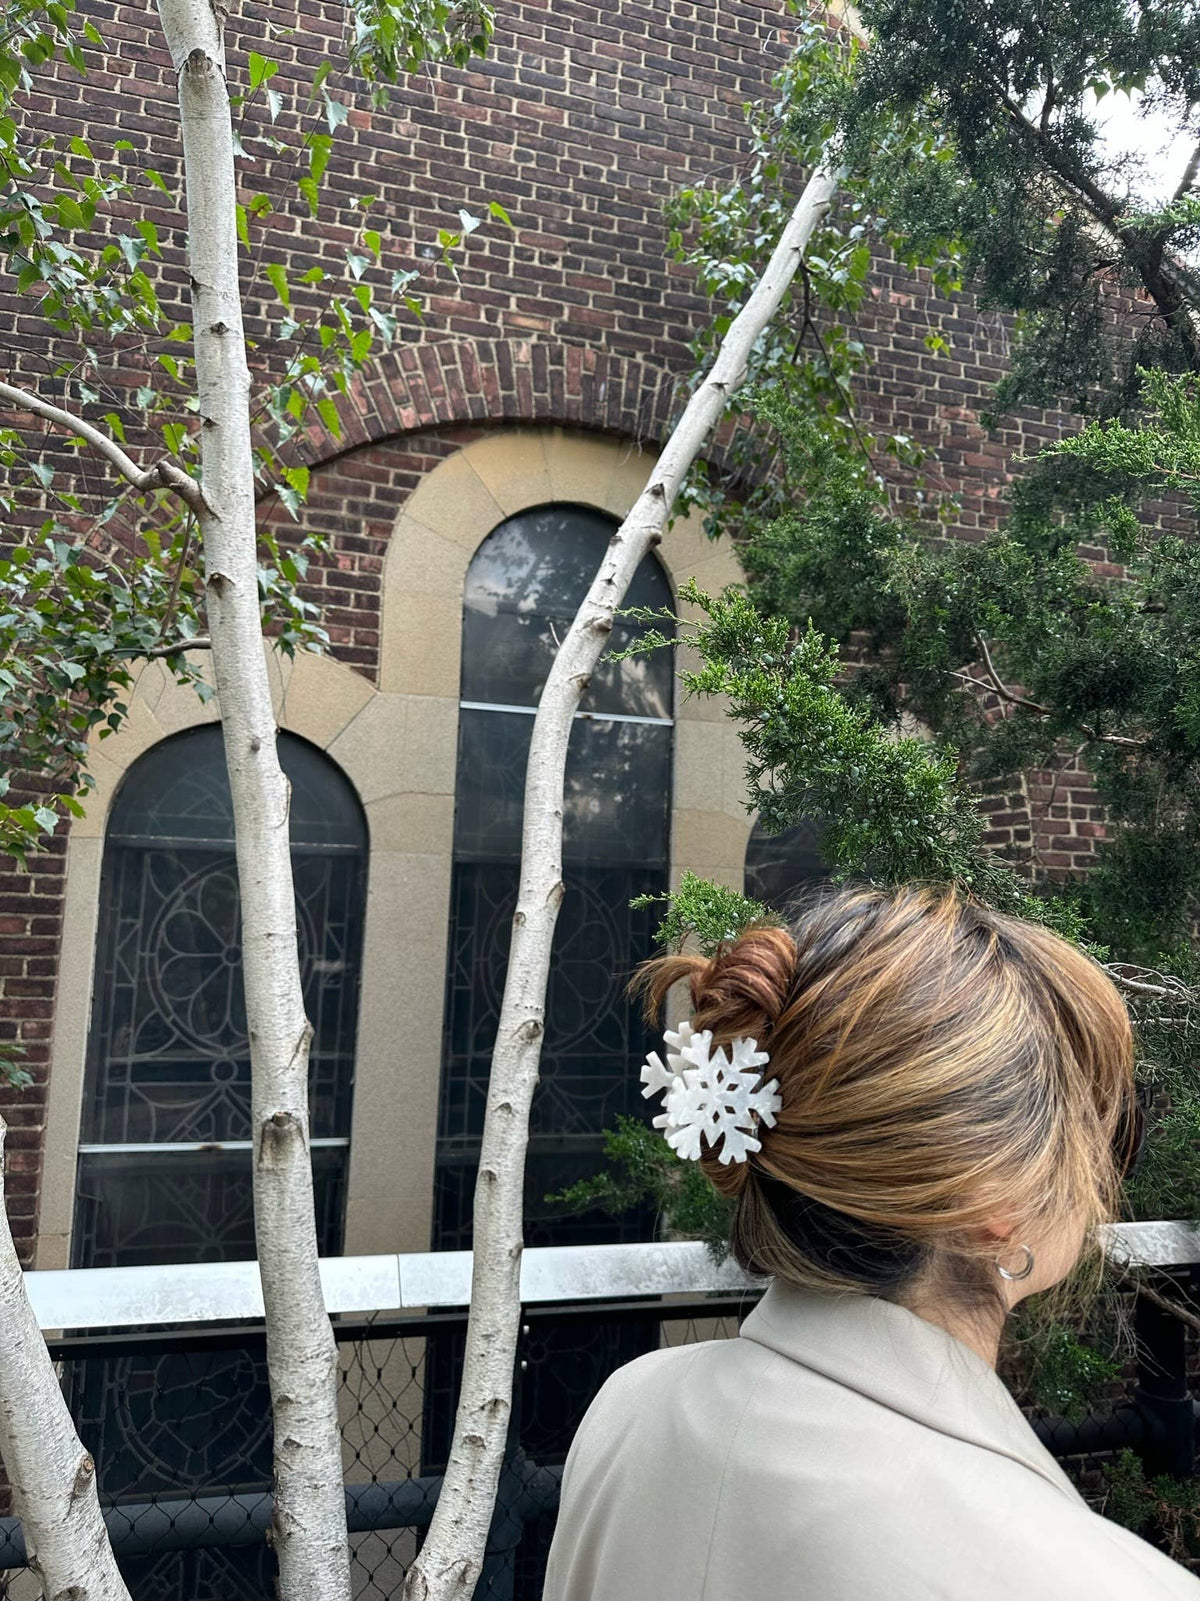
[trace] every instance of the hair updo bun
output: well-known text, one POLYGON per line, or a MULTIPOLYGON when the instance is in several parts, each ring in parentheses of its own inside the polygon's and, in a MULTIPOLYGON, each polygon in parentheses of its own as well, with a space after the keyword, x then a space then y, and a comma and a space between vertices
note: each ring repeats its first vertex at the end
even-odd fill
POLYGON ((693 1027, 711 1031, 717 1046, 748 1036, 771 1055, 764 1076, 777 1080, 782 1104, 775 1127, 759 1129, 762 1148, 745 1162, 722 1164, 706 1145, 700 1163, 714 1187, 737 1203, 731 1244, 743 1267, 819 1288, 895 1293, 935 1258, 956 1262, 960 1279, 980 1286, 991 1280, 988 1225, 1002 1215, 1032 1226, 1083 1213, 1091 1225, 1111 1216, 1120 1187, 1113 1146, 1132 1097, 1132 1036, 1125 1004, 1099 965, 1045 928, 1000 914, 950 891, 844 889, 817 896, 790 928, 753 925, 712 955, 674 954, 646 964, 635 981, 657 1017, 674 985, 687 981, 693 1027))
MULTIPOLYGON (((750 927, 735 939, 721 944, 710 958, 691 953, 665 957, 644 966, 635 983, 645 993, 647 1014, 657 1017, 670 991, 682 981, 688 983, 692 1023, 697 1031, 711 1030, 715 1045, 727 1044, 738 1036, 754 1038, 762 1049, 769 1050, 771 1032, 778 1017, 784 1012, 795 982, 796 943, 785 928, 763 924, 750 927)), ((721 1163, 707 1147, 700 1161, 707 1178, 720 1193, 735 1200, 745 1187, 750 1166, 743 1162, 721 1163)))

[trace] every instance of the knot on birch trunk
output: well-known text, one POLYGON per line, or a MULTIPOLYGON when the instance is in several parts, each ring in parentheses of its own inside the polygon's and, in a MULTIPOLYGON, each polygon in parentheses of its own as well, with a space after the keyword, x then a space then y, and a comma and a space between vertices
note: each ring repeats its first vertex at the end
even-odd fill
POLYGON ((184 70, 197 75, 201 75, 215 70, 215 64, 207 52, 201 47, 197 45, 187 56, 184 66, 184 70))
POLYGON ((304 1144, 304 1129, 301 1120, 293 1113, 281 1109, 270 1116, 262 1125, 259 1158, 260 1165, 269 1165, 286 1161, 294 1145, 298 1142, 304 1144))
POLYGON ((78 1465, 69 1498, 73 1501, 89 1492, 95 1477, 95 1462, 91 1455, 85 1452, 78 1465))

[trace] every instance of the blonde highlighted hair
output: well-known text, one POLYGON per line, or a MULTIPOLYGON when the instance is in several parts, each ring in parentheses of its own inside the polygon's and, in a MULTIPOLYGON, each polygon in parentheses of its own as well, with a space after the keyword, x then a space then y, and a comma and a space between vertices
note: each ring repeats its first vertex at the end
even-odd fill
POLYGON ((788 928, 754 925, 708 958, 683 953, 647 963, 635 981, 656 1016, 674 985, 687 982, 695 1027, 712 1030, 717 1043, 752 1035, 770 1055, 769 1074, 778 1079, 783 1104, 776 1127, 761 1131, 762 1149, 747 1163, 722 1166, 709 1151, 701 1161, 714 1187, 737 1200, 732 1247, 745 1268, 814 1287, 899 1293, 929 1265, 954 1260, 963 1283, 995 1281, 985 1227, 1000 1215, 1029 1230, 1071 1218, 1091 1226, 1112 1216, 1120 1195, 1120 1141, 1133 1099, 1131 1027, 1123 1001, 1099 965, 1044 927, 999 914, 954 892, 912 888, 888 892, 858 887, 823 893, 788 928))

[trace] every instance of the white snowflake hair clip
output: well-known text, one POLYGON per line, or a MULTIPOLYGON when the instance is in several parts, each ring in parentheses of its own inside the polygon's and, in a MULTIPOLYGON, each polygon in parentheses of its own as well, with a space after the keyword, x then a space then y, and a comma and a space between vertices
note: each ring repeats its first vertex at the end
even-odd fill
POLYGON ((756 1039, 739 1037, 732 1041, 729 1056, 723 1046, 712 1051, 712 1030, 694 1031, 690 1021, 683 1021, 677 1031, 666 1031, 667 1066, 656 1053, 650 1053, 640 1075, 646 1099, 663 1092, 665 1111, 653 1120, 677 1154, 688 1161, 700 1159, 702 1135, 723 1164, 746 1161, 750 1153, 762 1149, 756 1132, 761 1123, 773 1127, 782 1104, 776 1079, 763 1084, 761 1070, 769 1061, 768 1053, 758 1050, 756 1039))

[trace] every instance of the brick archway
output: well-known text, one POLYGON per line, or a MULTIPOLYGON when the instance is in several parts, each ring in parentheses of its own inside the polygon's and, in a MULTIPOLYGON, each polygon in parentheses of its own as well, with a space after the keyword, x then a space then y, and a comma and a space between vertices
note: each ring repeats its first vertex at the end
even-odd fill
POLYGON ((638 360, 585 347, 530 340, 445 340, 398 345, 378 358, 350 381, 349 394, 335 398, 342 434, 339 440, 319 424, 306 432, 302 454, 309 464, 326 463, 334 457, 390 438, 430 428, 479 423, 494 426, 509 422, 573 426, 654 445, 663 439, 679 376, 638 360))

